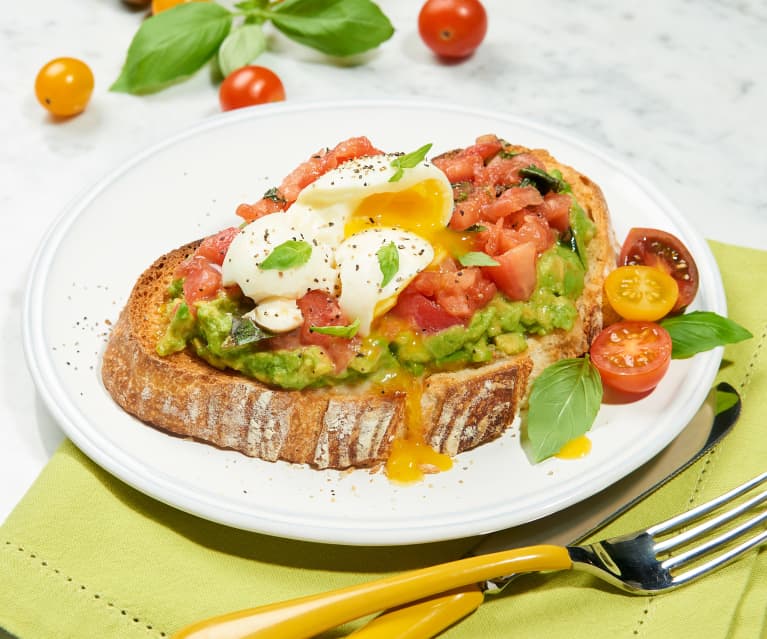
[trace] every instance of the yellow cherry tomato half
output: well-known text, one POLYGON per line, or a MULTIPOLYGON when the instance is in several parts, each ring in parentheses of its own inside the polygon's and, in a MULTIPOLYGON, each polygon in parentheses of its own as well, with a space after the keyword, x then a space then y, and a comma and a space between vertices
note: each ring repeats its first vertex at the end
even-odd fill
POLYGON ((41 105, 51 113, 57 116, 72 116, 81 113, 86 107, 90 99, 94 86, 94 76, 88 65, 79 59, 67 57, 61 57, 50 61, 41 68, 37 75, 35 82, 35 90, 36 96, 41 105))
POLYGON ((656 321, 666 316, 675 306, 679 293, 678 285, 675 279, 661 269, 640 265, 618 267, 607 276, 604 287, 607 298, 613 309, 624 319, 639 321, 656 321))
POLYGON ((151 9, 153 16, 161 12, 172 8, 178 5, 190 2, 208 1, 206 0, 151 0, 151 9))

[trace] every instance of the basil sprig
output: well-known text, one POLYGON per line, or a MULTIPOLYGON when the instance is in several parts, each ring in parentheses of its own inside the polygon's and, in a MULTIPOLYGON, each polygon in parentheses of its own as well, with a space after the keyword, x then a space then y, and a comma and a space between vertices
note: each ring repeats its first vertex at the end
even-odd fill
POLYGON ((677 359, 689 358, 697 353, 709 350, 719 346, 739 342, 753 337, 752 333, 740 325, 730 319, 709 311, 693 311, 686 314, 665 318, 659 324, 668 331, 672 339, 672 358, 677 359))
POLYGON ((129 47, 123 69, 110 90, 134 94, 155 92, 192 75, 218 54, 218 64, 224 74, 252 62, 266 49, 266 40, 261 25, 267 21, 290 39, 332 56, 349 56, 372 49, 391 37, 394 31, 390 21, 376 4, 370 0, 246 0, 235 5, 234 12, 215 2, 182 3, 143 21, 129 47))
POLYGON ((379 267, 383 277, 380 286, 381 290, 390 282, 399 270, 399 253, 397 247, 393 242, 389 242, 381 247, 377 252, 377 256, 379 267))
POLYGON ((462 266, 497 266, 500 264, 489 255, 480 251, 473 251, 461 255, 458 260, 462 266))
POLYGON ((248 344, 252 344, 273 337, 274 335, 258 326, 251 318, 243 316, 236 316, 232 318, 232 326, 229 334, 221 345, 221 349, 227 349, 234 348, 248 344))
POLYGON ((310 326, 310 332, 333 336, 350 339, 357 334, 360 324, 359 317, 352 324, 337 326, 310 326))
POLYGON ((395 173, 390 177, 389 182, 396 182, 400 180, 404 174, 404 169, 409 168, 413 168, 423 161, 433 144, 429 143, 410 153, 399 156, 391 161, 391 166, 396 169, 395 173))
POLYGON ((301 266, 306 263, 311 258, 312 248, 308 242, 301 240, 288 240, 274 248, 268 256, 258 265, 261 270, 284 270, 301 266))
POLYGON ((557 453, 569 441, 587 432, 592 426, 600 407, 603 394, 603 388, 599 373, 591 362, 589 355, 579 358, 563 359, 549 366, 533 381, 529 402, 527 421, 527 434, 531 445, 534 462, 539 462, 557 453))

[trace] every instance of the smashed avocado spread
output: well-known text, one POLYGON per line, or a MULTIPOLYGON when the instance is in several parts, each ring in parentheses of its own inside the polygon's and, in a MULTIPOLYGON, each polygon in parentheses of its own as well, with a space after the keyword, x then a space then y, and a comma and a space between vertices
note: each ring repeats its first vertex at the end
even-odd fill
POLYGON ((539 256, 537 263, 537 286, 527 301, 510 301, 499 293, 464 324, 455 325, 435 333, 425 333, 404 327, 392 337, 385 337, 374 330, 360 341, 360 347, 343 370, 338 371, 333 361, 320 346, 310 345, 287 349, 270 348, 270 335, 262 332, 251 322, 243 321, 243 317, 253 306, 222 294, 214 300, 196 302, 194 313, 185 303, 178 280, 169 289, 170 300, 164 306, 170 323, 157 345, 159 355, 168 355, 189 347, 200 357, 215 367, 232 369, 267 384, 287 389, 301 389, 363 380, 378 381, 392 372, 403 368, 416 375, 429 372, 490 362, 495 358, 524 352, 527 347, 526 336, 547 334, 557 330, 571 331, 577 318, 576 301, 583 290, 585 273, 585 246, 593 233, 590 222, 582 211, 575 210, 571 216, 571 241, 560 241, 539 256))

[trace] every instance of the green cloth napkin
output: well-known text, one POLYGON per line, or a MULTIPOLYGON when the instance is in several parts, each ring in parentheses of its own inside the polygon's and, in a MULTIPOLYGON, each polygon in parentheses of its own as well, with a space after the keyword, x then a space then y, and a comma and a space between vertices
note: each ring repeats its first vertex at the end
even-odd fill
MULTIPOLYGON (((455 558, 474 543, 470 539, 396 548, 355 548, 296 542, 226 528, 183 513, 144 496, 101 470, 67 442, 60 448, 23 500, 0 528, 0 626, 23 639, 108 638, 160 639, 194 620, 225 612, 348 585, 394 572, 455 558)), ((752 553, 714 575, 673 593, 650 598, 626 595, 582 573, 531 575, 515 582, 506 593, 489 600, 470 617, 444 634, 447 639, 482 637, 548 638, 697 637, 712 639, 767 637, 767 549, 752 553)), ((755 339, 727 348, 720 377, 739 389, 745 402, 739 426, 710 454, 610 526, 606 533, 628 532, 704 500, 767 468, 767 426, 761 404, 767 397, 767 366, 764 359, 767 330, 766 253, 711 242, 727 291, 730 317, 750 329, 755 339)), ((337 631, 322 636, 341 637, 337 631)))

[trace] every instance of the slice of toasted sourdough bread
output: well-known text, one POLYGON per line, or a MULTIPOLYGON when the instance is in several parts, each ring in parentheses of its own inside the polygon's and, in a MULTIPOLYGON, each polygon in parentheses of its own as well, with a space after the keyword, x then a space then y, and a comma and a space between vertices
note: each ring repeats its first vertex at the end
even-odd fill
MULTIPOLYGON (((120 406, 143 421, 164 430, 269 461, 281 460, 332 469, 376 466, 387 459, 394 440, 405 436, 405 394, 373 392, 368 386, 339 386, 299 391, 275 389, 236 372, 217 370, 187 350, 161 357, 154 349, 168 322, 162 310, 176 267, 193 253, 199 241, 169 252, 155 261, 139 278, 110 336, 102 361, 102 377, 106 388, 120 406)), ((615 264, 615 246, 606 203, 599 187, 585 176, 553 159, 546 151, 533 150, 549 171, 557 168, 571 187, 574 196, 596 225, 596 235, 588 246, 588 266, 583 294, 577 302, 578 318, 572 330, 528 338, 528 349, 521 356, 505 357, 482 366, 431 374, 425 379, 421 404, 425 441, 439 452, 454 455, 499 437, 511 424, 527 398, 531 380, 553 361, 586 353, 593 337, 601 330, 603 319, 602 287, 605 275, 615 264)))

